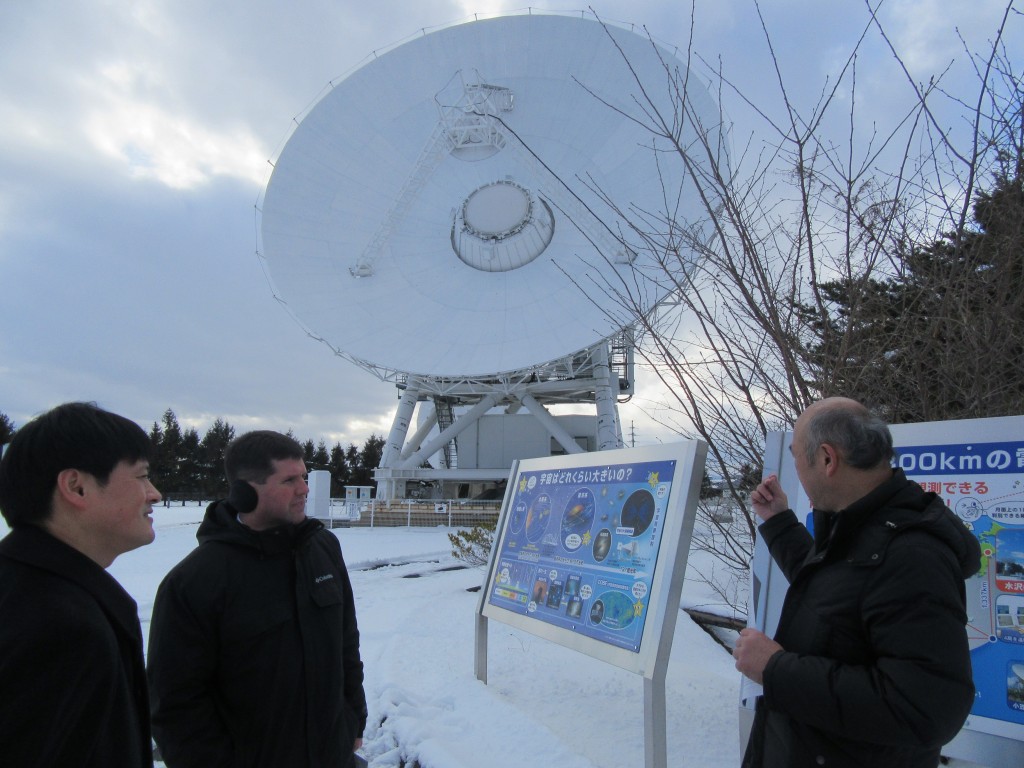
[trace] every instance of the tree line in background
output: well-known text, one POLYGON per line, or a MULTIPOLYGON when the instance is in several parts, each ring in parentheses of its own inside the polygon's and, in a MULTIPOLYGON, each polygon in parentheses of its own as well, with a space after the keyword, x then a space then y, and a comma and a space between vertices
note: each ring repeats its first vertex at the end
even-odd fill
MULTIPOLYGON (((155 449, 150 471, 157 487, 166 499, 211 499, 224 497, 227 493, 227 484, 224 474, 224 452, 227 445, 236 435, 235 427, 218 417, 202 437, 194 427, 182 428, 173 410, 168 407, 159 422, 154 422, 149 434, 155 449)), ((373 486, 373 471, 379 464, 384 443, 383 437, 372 435, 360 447, 353 443, 345 447, 337 442, 329 449, 324 439, 300 441, 289 429, 288 435, 296 439, 303 447, 308 471, 325 470, 331 473, 331 497, 343 497, 345 485, 373 486)), ((7 444, 16 431, 15 424, 6 414, 0 412, 0 445, 7 444)))

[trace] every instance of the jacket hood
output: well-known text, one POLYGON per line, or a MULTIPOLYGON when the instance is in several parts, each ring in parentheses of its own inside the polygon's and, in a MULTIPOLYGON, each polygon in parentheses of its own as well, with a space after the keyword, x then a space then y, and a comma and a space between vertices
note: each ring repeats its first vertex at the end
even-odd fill
POLYGON ((967 527, 943 502, 935 493, 926 493, 930 499, 926 507, 920 514, 920 521, 918 525, 932 535, 944 542, 954 553, 961 568, 962 575, 966 579, 976 574, 981 566, 981 553, 979 541, 967 527))
POLYGON ((289 553, 307 541, 315 532, 324 527, 321 522, 311 517, 296 525, 285 524, 265 530, 257 531, 244 526, 238 519, 238 512, 227 499, 212 502, 208 507, 197 532, 197 539, 200 544, 213 541, 256 550, 265 556, 271 556, 289 553))
POLYGON ((962 574, 965 579, 977 573, 980 567, 980 546, 976 537, 967 527, 943 502, 935 493, 924 491, 918 483, 908 480, 902 469, 896 469, 890 479, 840 514, 840 519, 847 516, 853 522, 858 518, 866 524, 889 534, 887 538, 912 529, 925 532, 942 542, 951 550, 960 566, 962 574))

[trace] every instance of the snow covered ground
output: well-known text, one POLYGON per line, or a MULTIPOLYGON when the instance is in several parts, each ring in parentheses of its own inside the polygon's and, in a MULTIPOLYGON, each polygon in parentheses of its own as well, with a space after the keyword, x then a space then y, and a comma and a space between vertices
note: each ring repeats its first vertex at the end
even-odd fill
MULTIPOLYGON (((387 768, 418 763, 426 768, 518 768, 522 766, 570 768, 618 768, 644 765, 643 678, 494 621, 489 622, 488 685, 474 677, 474 619, 479 593, 466 590, 480 585, 485 576, 482 568, 447 569, 461 564, 451 557, 446 528, 336 528, 351 574, 357 602, 370 718, 362 752, 373 768, 387 768)), ((683 612, 678 621, 666 686, 669 765, 694 767, 739 765, 738 708, 739 676, 728 653, 683 612)), ((165 573, 195 545, 195 533, 203 512, 200 507, 156 508, 157 542, 119 557, 109 570, 137 600, 145 636, 157 586, 165 573)), ((693 570, 699 555, 693 553, 684 590, 684 605, 708 604, 710 592, 693 570)))
MULTIPOLYGON (((336 528, 355 589, 370 715, 362 752, 372 768, 523 768, 619 768, 644 765, 643 682, 639 677, 495 621, 489 622, 488 685, 474 678, 474 622, 479 593, 467 591, 483 583, 483 568, 463 568, 451 555, 447 528, 336 528)), ((666 683, 668 765, 690 768, 715 768, 740 764, 738 699, 740 678, 727 651, 683 613, 679 614, 666 683)), ((119 557, 109 570, 137 600, 145 638, 156 590, 165 573, 196 545, 195 534, 203 512, 202 506, 156 508, 156 543, 119 557)), ((682 596, 683 606, 728 615, 702 577, 714 564, 707 554, 691 551, 682 596)), ((973 764, 953 759, 948 765, 967 768, 973 764)), ((0 519, 0 538, 8 531, 0 519)))

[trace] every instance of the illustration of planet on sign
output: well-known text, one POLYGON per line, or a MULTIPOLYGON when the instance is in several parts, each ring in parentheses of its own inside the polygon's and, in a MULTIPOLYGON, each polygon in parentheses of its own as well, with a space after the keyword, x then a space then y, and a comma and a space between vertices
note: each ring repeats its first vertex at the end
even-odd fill
POLYGON ((580 548, 584 542, 583 535, 589 532, 595 516, 595 496, 589 489, 584 488, 573 495, 570 499, 563 514, 561 525, 561 540, 566 550, 572 552, 580 548))
POLYGON ((615 591, 610 591, 601 595, 598 601, 603 604, 603 616, 600 623, 609 629, 618 630, 624 629, 631 624, 635 617, 634 604, 626 594, 615 591))
POLYGON ((511 514, 510 525, 510 529, 512 533, 519 533, 522 529, 525 520, 527 516, 527 507, 526 503, 522 501, 518 501, 514 506, 511 514))
POLYGON ((530 506, 527 516, 525 525, 527 538, 530 542, 535 543, 541 539, 546 529, 550 517, 551 507, 551 498, 546 494, 541 494, 530 506))
POLYGON ((629 496, 623 505, 621 515, 621 527, 633 529, 631 535, 635 537, 639 536, 645 532, 653 520, 655 512, 655 501, 650 492, 640 489, 629 496))

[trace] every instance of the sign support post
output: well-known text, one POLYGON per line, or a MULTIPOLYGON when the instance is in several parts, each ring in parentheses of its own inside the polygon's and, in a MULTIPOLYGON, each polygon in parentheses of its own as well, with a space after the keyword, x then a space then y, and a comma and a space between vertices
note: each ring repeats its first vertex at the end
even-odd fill
POLYGON ((645 748, 645 768, 667 768, 666 690, 665 685, 664 673, 644 678, 644 712, 645 748))
POLYGON ((488 619, 478 612, 475 619, 475 640, 474 669, 476 678, 486 685, 488 681, 487 676, 488 648, 487 650, 488 628, 488 619))
POLYGON ((702 441, 518 461, 512 467, 490 557, 488 576, 480 597, 475 624, 475 678, 487 684, 488 618, 492 618, 638 674, 643 677, 645 768, 668 768, 666 678, 707 448, 702 441))

